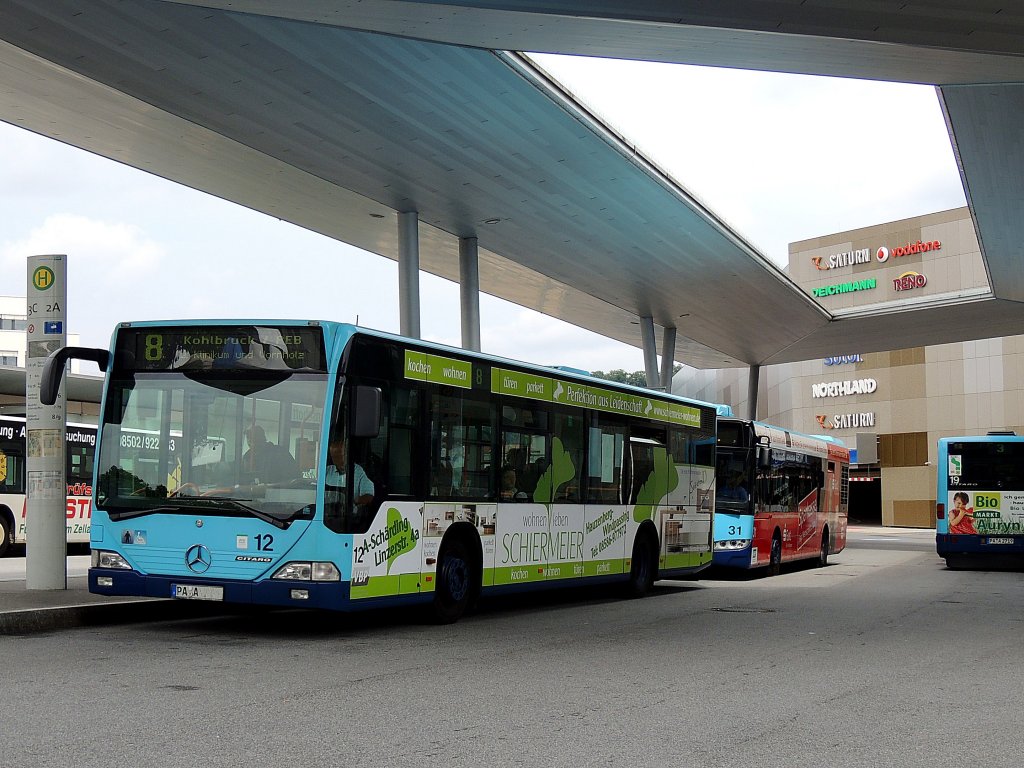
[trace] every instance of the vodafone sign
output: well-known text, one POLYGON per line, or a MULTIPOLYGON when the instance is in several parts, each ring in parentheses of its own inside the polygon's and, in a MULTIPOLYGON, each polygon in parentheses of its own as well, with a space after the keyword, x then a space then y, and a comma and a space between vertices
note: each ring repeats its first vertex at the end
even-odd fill
POLYGON ((875 255, 878 262, 883 263, 887 262, 891 256, 896 257, 918 254, 930 251, 941 249, 941 242, 937 240, 924 242, 919 240, 916 242, 894 248, 891 250, 887 247, 883 246, 878 248, 875 255))

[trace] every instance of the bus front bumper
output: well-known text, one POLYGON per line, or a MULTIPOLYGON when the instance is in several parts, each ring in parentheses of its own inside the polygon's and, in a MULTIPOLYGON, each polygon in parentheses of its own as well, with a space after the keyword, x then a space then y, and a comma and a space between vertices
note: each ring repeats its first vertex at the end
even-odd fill
POLYGON ((100 568, 90 568, 88 572, 89 592, 96 594, 111 596, 133 596, 170 599, 193 599, 229 603, 340 610, 348 604, 349 586, 347 582, 319 582, 280 580, 266 580, 255 582, 244 582, 183 576, 146 575, 132 570, 100 568))

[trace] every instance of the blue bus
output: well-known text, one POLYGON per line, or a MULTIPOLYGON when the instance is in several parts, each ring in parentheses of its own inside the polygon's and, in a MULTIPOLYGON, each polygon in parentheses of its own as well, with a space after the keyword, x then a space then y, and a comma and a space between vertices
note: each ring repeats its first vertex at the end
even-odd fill
POLYGON ((1017 567, 1024 564, 1024 438, 1011 432, 999 431, 980 436, 942 438, 938 440, 936 515, 936 549, 950 569, 974 567, 1017 567))
POLYGON ((745 569, 764 568, 767 574, 776 575, 784 562, 816 558, 818 565, 825 566, 829 556, 844 550, 847 536, 850 454, 841 441, 831 437, 806 435, 753 421, 721 417, 718 423, 713 563, 717 566, 745 569))
POLYGON ((522 589, 620 581, 631 595, 643 595, 658 577, 689 577, 710 564, 716 415, 709 405, 589 377, 332 322, 300 321, 123 322, 116 330, 109 350, 66 348, 52 355, 44 376, 44 400, 53 397, 68 358, 94 359, 105 371, 95 474, 89 586, 97 594, 150 596, 344 610, 413 602, 429 603, 438 621, 454 621, 482 595, 522 589))

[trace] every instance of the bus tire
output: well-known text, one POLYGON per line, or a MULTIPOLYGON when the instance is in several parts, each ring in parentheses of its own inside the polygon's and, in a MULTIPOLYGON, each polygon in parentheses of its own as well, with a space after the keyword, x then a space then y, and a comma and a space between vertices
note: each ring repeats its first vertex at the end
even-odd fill
POLYGON ((658 565, 658 558, 656 537, 647 529, 641 529, 636 535, 632 554, 630 575, 627 584, 627 596, 633 598, 643 597, 650 592, 657 577, 658 565))
POLYGON ((10 552, 13 542, 13 526, 6 513, 6 510, 0 510, 0 557, 4 557, 10 552))
POLYGON ((432 610, 432 617, 436 623, 446 624, 455 622, 465 613, 475 600, 479 589, 480 575, 464 539, 459 536, 444 543, 440 552, 436 572, 436 580, 432 610))
POLYGON ((776 576, 781 573, 782 555, 781 533, 776 529, 772 539, 769 563, 767 567, 767 575, 772 576, 776 576))
POLYGON ((817 564, 818 567, 826 567, 828 564, 828 560, 830 545, 829 532, 827 526, 823 531, 820 549, 817 564))

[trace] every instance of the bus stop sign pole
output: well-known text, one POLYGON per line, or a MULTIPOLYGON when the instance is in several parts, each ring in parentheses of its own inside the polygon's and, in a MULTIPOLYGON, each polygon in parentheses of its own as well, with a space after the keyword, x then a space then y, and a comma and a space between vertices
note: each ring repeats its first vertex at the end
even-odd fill
POLYGON ((67 589, 65 442, 66 403, 63 386, 53 405, 43 405, 40 400, 40 388, 43 368, 49 353, 66 346, 66 255, 45 255, 28 257, 26 392, 26 460, 27 496, 26 521, 26 589, 67 589))

